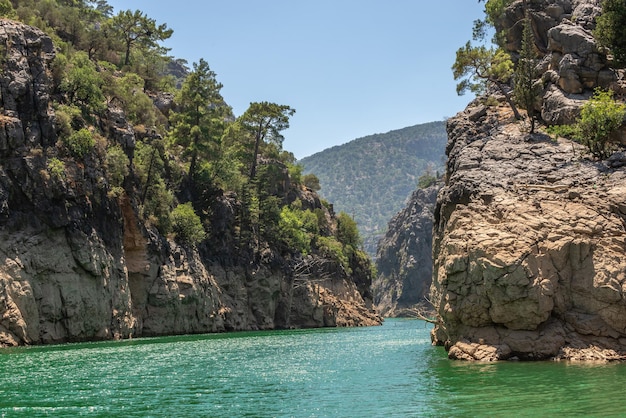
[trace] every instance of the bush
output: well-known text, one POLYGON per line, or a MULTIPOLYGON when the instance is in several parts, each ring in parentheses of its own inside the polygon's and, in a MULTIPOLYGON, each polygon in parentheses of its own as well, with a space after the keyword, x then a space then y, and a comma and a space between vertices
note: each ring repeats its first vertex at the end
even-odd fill
MULTIPOLYGON (((292 207, 284 206, 280 213, 279 228, 280 238, 292 249, 298 251, 303 254, 309 254, 311 247, 311 243, 312 237, 319 233, 318 219, 317 215, 309 210, 302 211, 297 204, 292 207)), ((293 203, 300 202, 301 207, 301 202, 297 200, 293 203)))
POLYGON ((172 217, 173 229, 176 234, 177 239, 184 243, 195 247, 198 244, 206 237, 206 234, 199 216, 195 212, 191 203, 187 201, 187 203, 176 206, 172 212, 172 217))
POLYGON ((104 84, 104 80, 98 72, 95 65, 84 52, 80 51, 75 53, 71 58, 66 69, 60 84, 59 89, 66 94, 70 103, 80 103, 87 113, 102 111, 104 107, 105 98, 101 88, 104 84))
POLYGON ((418 178, 418 188, 423 189, 427 188, 435 184, 437 180, 437 177, 429 173, 424 174, 418 178))
POLYGON ((317 176, 313 174, 305 174, 303 178, 303 184, 308 188, 314 191, 319 191, 321 188, 319 180, 317 176))
POLYGON ((336 262, 341 265, 349 275, 351 271, 349 265, 349 260, 343 250, 343 245, 333 237, 318 236, 316 239, 316 246, 322 257, 328 258, 336 262))
POLYGON ((109 183, 114 187, 122 187, 124 179, 129 173, 129 168, 130 162, 127 156, 120 146, 116 145, 108 149, 106 153, 106 164, 109 183))
POLYGON ((78 131, 71 134, 63 139, 64 144, 73 155, 78 158, 82 158, 88 153, 92 150, 95 145, 95 140, 91 132, 88 129, 84 128, 78 131))
POLYGON ((62 161, 57 158, 52 158, 48 160, 47 169, 50 175, 55 179, 60 180, 65 178, 65 165, 62 161))
POLYGON ((290 179, 293 184, 301 184, 302 182, 302 174, 303 168, 301 165, 295 164, 289 164, 288 167, 289 175, 290 179))
POLYGON ((362 243, 360 236, 358 231, 357 224, 349 215, 342 211, 337 218, 337 240, 346 246, 351 246, 355 250, 359 248, 362 243))
POLYGON ((579 138, 583 144, 585 144, 593 155, 599 158, 605 158, 609 156, 612 148, 611 137, 622 125, 626 114, 626 105, 617 102, 612 98, 613 92, 596 89, 594 95, 588 102, 583 105, 580 118, 577 124, 579 138))

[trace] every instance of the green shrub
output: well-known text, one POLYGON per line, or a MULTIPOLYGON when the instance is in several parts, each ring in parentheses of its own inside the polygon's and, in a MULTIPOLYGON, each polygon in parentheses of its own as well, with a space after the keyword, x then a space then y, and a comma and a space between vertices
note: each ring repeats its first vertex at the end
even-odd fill
POLYGON ((118 145, 109 148, 106 152, 106 164, 109 183, 114 187, 122 187, 124 179, 129 173, 129 168, 130 162, 127 156, 120 146, 118 145))
POLYGON ((191 246, 195 246, 201 242, 206 236, 206 234, 200 218, 195 212, 191 203, 188 202, 184 204, 180 204, 173 209, 172 214, 172 225, 177 238, 182 242, 191 246))
POLYGON ((85 126, 85 122, 81 113, 81 111, 78 107, 70 105, 59 105, 55 107, 56 124, 56 128, 60 137, 69 137, 73 132, 82 128, 85 126))
POLYGON ((301 202, 297 199, 291 207, 287 206, 283 207, 280 212, 279 229, 280 238, 292 249, 296 250, 304 254, 309 254, 311 247, 311 241, 313 237, 319 233, 319 225, 318 216, 313 212, 309 210, 301 210, 301 202))
POLYGON ((15 19, 17 18, 17 14, 12 5, 12 3, 8 0, 0 0, 0 17, 2 17, 10 19, 15 19))
POLYGON ((95 144, 95 140, 91 132, 88 129, 84 128, 78 131, 74 132, 68 136, 63 138, 64 144, 73 155, 78 158, 82 158, 83 157, 92 150, 95 144))
POLYGON ((612 149, 611 136, 622 126, 626 112, 626 105, 619 103, 614 100, 612 91, 603 91, 598 88, 591 99, 583 105, 581 112, 580 118, 577 124, 579 138, 583 144, 587 146, 591 153, 598 158, 605 158, 609 156, 612 149))
POLYGON ((560 137, 567 138, 576 138, 579 136, 578 129, 578 125, 574 124, 575 125, 559 125, 549 126, 547 129, 548 134, 556 138, 560 137))
POLYGON ((344 252, 343 246, 336 238, 332 237, 317 236, 315 242, 318 250, 321 256, 332 260, 336 262, 342 266, 347 273, 350 273, 349 259, 344 252))
POLYGON ((435 184, 437 180, 437 177, 427 172, 418 178, 418 188, 423 189, 427 188, 435 184))
POLYGON ((174 199, 171 191, 166 186, 163 180, 159 176, 149 187, 145 189, 145 200, 141 208, 141 213, 143 217, 150 224, 154 226, 159 230, 161 234, 168 235, 172 230, 172 221, 171 210, 174 199))
POLYGON ((104 81, 102 77, 98 72, 95 65, 89 58, 85 52, 79 51, 71 57, 60 84, 59 89, 66 94, 70 103, 79 103, 86 113, 97 112, 104 108, 105 97, 102 91, 104 81))
POLYGON ((57 158, 50 158, 47 163, 47 169, 50 175, 55 179, 60 180, 65 178, 65 165, 62 161, 57 158))
POLYGON ((337 218, 337 240, 346 246, 351 246, 355 250, 359 248, 362 243, 360 236, 358 231, 357 224, 354 219, 344 212, 341 212, 337 218))
POLYGON ((598 42, 603 46, 609 48, 613 55, 615 64, 620 67, 626 66, 626 26, 624 22, 626 19, 626 3, 622 0, 602 0, 602 14, 596 18, 597 25, 594 31, 594 35, 598 42))
POLYGON ((317 176, 313 174, 305 174, 303 178, 303 184, 308 188, 314 191, 318 191, 321 189, 320 182, 317 176))
POLYGON ((289 164, 288 166, 289 176, 292 183, 297 184, 301 184, 302 182, 302 174, 303 168, 301 165, 295 164, 289 164))

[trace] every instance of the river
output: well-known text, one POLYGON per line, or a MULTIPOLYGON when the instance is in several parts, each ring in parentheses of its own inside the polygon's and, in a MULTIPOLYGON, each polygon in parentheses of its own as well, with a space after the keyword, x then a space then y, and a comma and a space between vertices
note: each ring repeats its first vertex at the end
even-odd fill
POLYGON ((0 417, 75 416, 132 417, 339 417, 562 416, 623 416, 626 412, 623 390, 626 386, 626 364, 597 365, 545 362, 462 363, 448 360, 444 349, 430 346, 428 325, 420 321, 391 319, 379 327, 231 333, 8 349, 0 350, 0 417))

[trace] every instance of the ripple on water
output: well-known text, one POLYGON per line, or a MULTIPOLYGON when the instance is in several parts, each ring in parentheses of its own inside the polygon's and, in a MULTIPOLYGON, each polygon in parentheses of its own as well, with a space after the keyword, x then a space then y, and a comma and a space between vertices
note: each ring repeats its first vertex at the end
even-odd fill
POLYGON ((382 327, 261 332, 176 337, 128 341, 13 349, 0 352, 0 416, 142 416, 206 416, 221 417, 244 416, 354 417, 458 416, 618 416, 625 411, 620 390, 626 383, 625 365, 584 366, 561 363, 505 363, 485 364, 450 362, 442 349, 430 345, 428 328, 420 321, 388 320, 382 327))

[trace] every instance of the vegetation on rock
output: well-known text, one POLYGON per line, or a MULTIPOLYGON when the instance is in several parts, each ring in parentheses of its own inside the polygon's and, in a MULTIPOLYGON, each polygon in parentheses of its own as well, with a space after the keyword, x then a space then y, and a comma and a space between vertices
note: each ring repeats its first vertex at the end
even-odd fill
POLYGON ((622 0, 602 0, 602 13, 597 19, 597 25, 594 31, 594 35, 600 44, 610 49, 612 53, 616 65, 622 67, 626 65, 626 3, 622 0))

